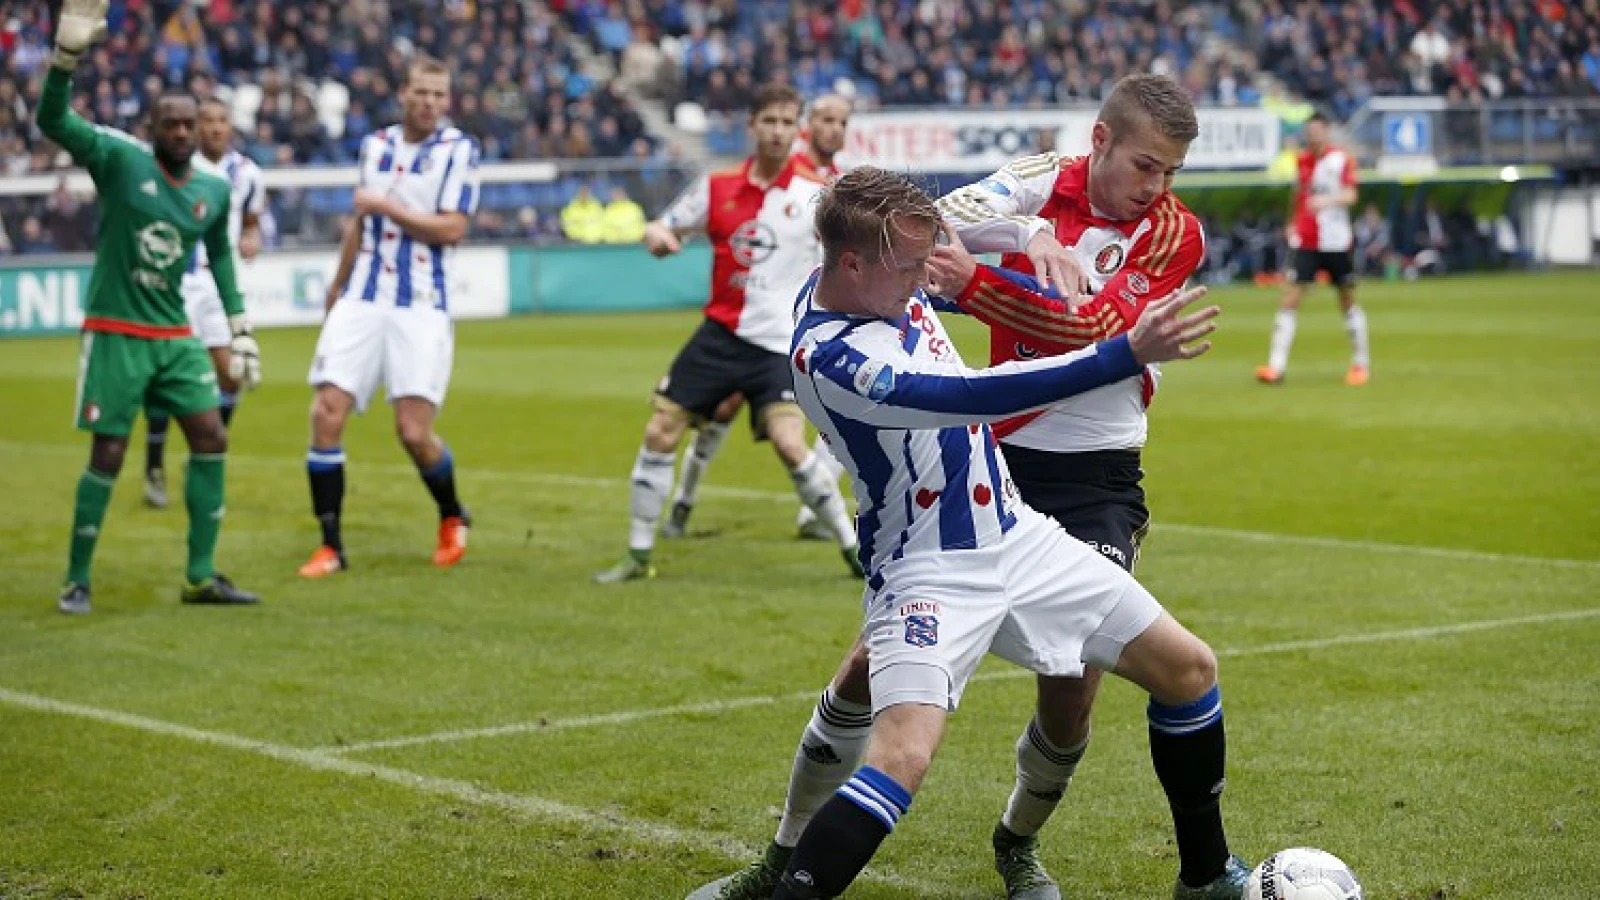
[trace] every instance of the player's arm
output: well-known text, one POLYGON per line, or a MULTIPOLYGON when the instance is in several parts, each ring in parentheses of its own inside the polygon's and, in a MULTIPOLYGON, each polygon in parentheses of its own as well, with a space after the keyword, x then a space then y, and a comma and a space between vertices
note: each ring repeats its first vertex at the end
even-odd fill
POLYGON ((113 141, 71 109, 71 75, 79 59, 88 48, 105 36, 108 0, 64 0, 60 6, 55 32, 55 51, 47 72, 36 115, 36 121, 42 133, 68 152, 76 162, 97 176, 112 151, 113 141))
POLYGON ((935 249, 928 265, 932 287, 951 299, 947 303, 992 327, 1009 328, 1055 350, 1075 350, 1120 333, 1128 326, 1102 303, 1075 307, 1063 301, 1060 293, 1029 275, 1003 268, 981 265, 966 251, 958 240, 935 249))
POLYGON ((962 243, 976 252, 1023 252, 1034 235, 1050 230, 1050 223, 1037 215, 1051 194, 1059 169, 1060 158, 1053 152, 1015 160, 982 181, 957 189, 937 201, 937 206, 946 222, 953 226, 962 243))
POLYGON ((230 374, 246 390, 253 390, 261 383, 261 365, 259 345, 253 335, 253 328, 245 312, 242 294, 239 289, 228 227, 230 217, 229 200, 225 196, 220 213, 203 237, 206 246, 211 273, 227 316, 232 336, 230 347, 230 374))
POLYGON ((354 205, 361 213, 385 216, 415 240, 431 246, 451 246, 461 242, 469 231, 470 218, 477 208, 479 189, 479 152, 475 141, 464 138, 454 144, 433 210, 418 210, 407 207, 395 197, 367 188, 357 188, 354 205))
POLYGON ((358 216, 347 223, 343 231, 335 274, 328 286, 325 301, 325 311, 331 309, 345 291, 360 247, 363 218, 358 216))
POLYGON ((265 192, 260 170, 252 167, 248 171, 248 187, 244 198, 241 219, 241 232, 238 249, 241 257, 247 261, 254 260, 259 253, 262 245, 260 218, 265 209, 265 192))
POLYGON ((1138 374, 1149 363, 1194 357, 1209 349, 1209 342, 1187 347, 1213 330, 1217 306, 1183 316, 1182 308, 1205 293, 1202 287, 1152 303, 1152 313, 1131 333, 1066 355, 1007 363, 986 369, 931 370, 922 368, 896 346, 891 353, 848 338, 821 343, 803 363, 824 404, 851 419, 886 428, 938 428, 1005 419, 1138 374))
POLYGON ((701 175, 670 205, 660 218, 647 224, 642 241, 647 250, 654 256, 659 258, 673 255, 681 251, 683 239, 693 233, 704 230, 709 219, 710 197, 709 175, 701 175))

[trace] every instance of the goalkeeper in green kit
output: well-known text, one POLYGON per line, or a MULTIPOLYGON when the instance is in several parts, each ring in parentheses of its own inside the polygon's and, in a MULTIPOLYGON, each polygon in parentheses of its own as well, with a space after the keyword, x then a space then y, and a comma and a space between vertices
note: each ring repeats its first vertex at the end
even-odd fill
POLYGON ((258 596, 239 589, 215 570, 213 558, 224 511, 224 462, 228 436, 220 416, 218 387, 210 356, 191 332, 180 292, 181 279, 197 240, 205 240, 214 277, 233 331, 231 374, 249 389, 260 382, 259 349, 244 313, 227 232, 230 187, 223 178, 190 166, 195 147, 198 109, 193 96, 163 95, 152 110, 152 147, 121 132, 90 124, 70 110, 71 74, 80 56, 105 33, 108 0, 64 0, 56 20, 55 51, 37 110, 38 128, 90 172, 99 194, 101 223, 82 336, 76 403, 77 427, 93 433, 91 457, 77 487, 67 581, 57 601, 60 611, 77 615, 90 612, 90 569, 93 552, 136 416, 144 407, 165 411, 179 422, 191 450, 184 489, 189 522, 187 580, 180 593, 183 603, 236 605, 258 603, 258 596))

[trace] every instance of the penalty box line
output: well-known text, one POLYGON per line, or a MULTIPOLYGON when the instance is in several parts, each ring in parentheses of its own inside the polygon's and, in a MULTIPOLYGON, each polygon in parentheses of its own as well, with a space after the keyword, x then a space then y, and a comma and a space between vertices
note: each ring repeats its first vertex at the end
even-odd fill
MULTIPOLYGON (((714 715, 749 708, 816 699, 820 693, 814 689, 785 694, 752 696, 561 719, 545 719, 469 729, 456 729, 411 736, 319 747, 316 752, 337 755, 523 734, 540 734, 588 727, 623 724, 682 715, 714 715)), ((1217 649, 1218 658, 1237 658, 1341 647, 1351 645, 1430 639, 1489 630, 1600 617, 1600 608, 1595 608, 1395 630, 1341 635, 1312 639, 1269 643, 1251 647, 1217 649)), ((1031 672, 1017 668, 975 675, 972 681, 987 681, 1031 677, 1031 672)))

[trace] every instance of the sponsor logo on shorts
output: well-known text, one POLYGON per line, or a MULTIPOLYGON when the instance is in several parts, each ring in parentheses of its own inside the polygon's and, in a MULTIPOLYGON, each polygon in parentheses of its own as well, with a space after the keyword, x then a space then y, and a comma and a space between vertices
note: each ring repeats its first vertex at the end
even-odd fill
POLYGON ((922 600, 904 602, 898 609, 897 618, 907 618, 918 615, 936 616, 942 613, 941 605, 938 601, 922 600))
POLYGON ((1127 557, 1121 548, 1108 543, 1102 543, 1089 540, 1084 542, 1089 547, 1115 562, 1123 568, 1127 568, 1127 557))
POLYGON ((938 642, 938 620, 936 616, 930 615, 915 615, 906 617, 904 641, 912 646, 925 648, 935 646, 938 642))

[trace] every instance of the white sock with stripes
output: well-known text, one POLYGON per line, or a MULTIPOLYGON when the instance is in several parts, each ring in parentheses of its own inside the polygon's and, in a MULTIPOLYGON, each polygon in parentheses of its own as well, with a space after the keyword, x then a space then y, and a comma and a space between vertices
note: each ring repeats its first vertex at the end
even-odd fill
POLYGON ((1063 799, 1071 778, 1086 749, 1089 740, 1087 736, 1073 748, 1059 748, 1048 740, 1036 720, 1031 720, 1016 744, 1017 757, 1016 784, 1001 820, 1006 829, 1021 838, 1037 834, 1063 799))
POLYGON ((798 495, 804 505, 810 508, 835 537, 841 547, 847 549, 853 548, 858 544, 853 522, 847 511, 835 476, 822 461, 819 454, 813 452, 790 473, 798 495))
POLYGON ((631 516, 629 549, 648 553, 654 546, 657 525, 672 487, 675 458, 673 453, 658 453, 641 445, 631 476, 630 498, 631 516))
POLYGON ((794 847, 817 811, 851 776, 856 769, 870 738, 872 719, 871 706, 837 698, 831 685, 819 699, 795 754, 784 812, 774 840, 782 847, 794 847))

